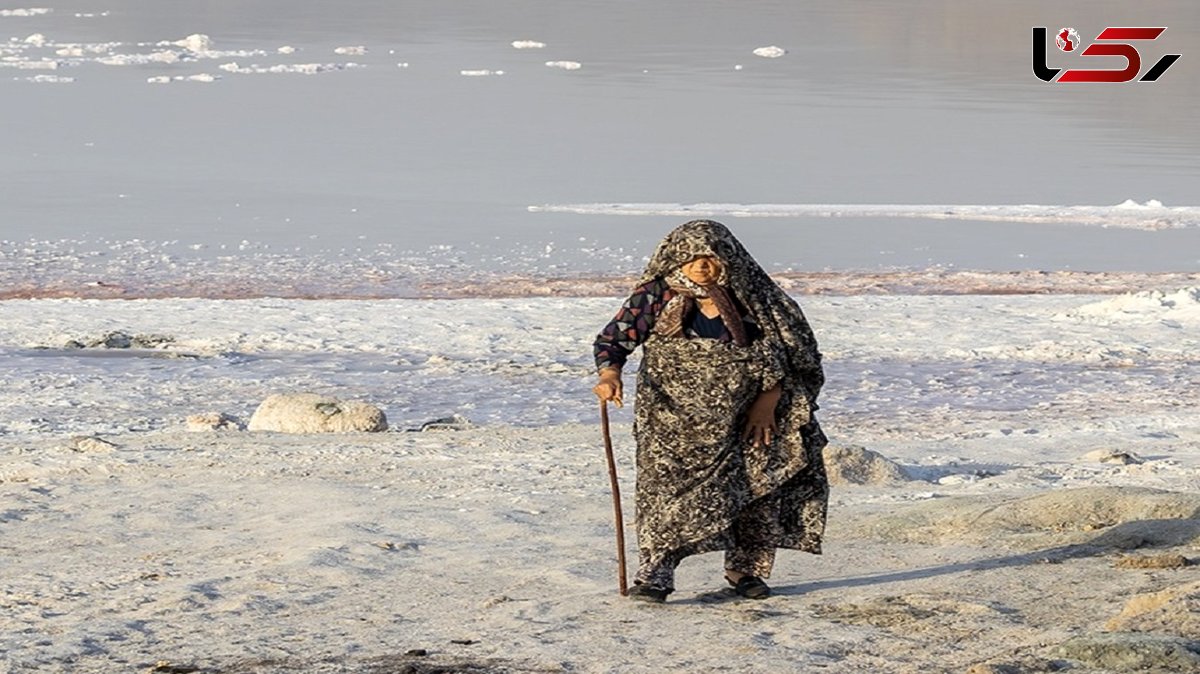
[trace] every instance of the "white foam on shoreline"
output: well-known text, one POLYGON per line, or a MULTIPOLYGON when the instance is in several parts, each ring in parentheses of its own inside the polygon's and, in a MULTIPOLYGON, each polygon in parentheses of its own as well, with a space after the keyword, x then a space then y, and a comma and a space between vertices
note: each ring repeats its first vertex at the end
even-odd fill
POLYGON ((567 213, 594 215, 677 216, 686 217, 725 217, 904 218, 1058 224, 1074 224, 1151 230, 1193 228, 1200 227, 1200 206, 1167 207, 1155 199, 1143 203, 1127 200, 1114 206, 1018 205, 903 204, 821 204, 653 203, 592 203, 535 205, 527 207, 530 212, 567 213))

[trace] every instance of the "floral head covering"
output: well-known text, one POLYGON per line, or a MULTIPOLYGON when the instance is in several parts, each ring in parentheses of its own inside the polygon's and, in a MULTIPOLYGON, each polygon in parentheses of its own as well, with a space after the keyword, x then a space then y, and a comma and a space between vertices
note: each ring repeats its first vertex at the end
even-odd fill
MULTIPOLYGON (((754 319, 761 331, 764 345, 783 369, 785 390, 803 393, 815 410, 815 400, 824 381, 820 355, 814 335, 799 305, 775 283, 726 226, 712 220, 695 220, 683 224, 670 232, 660 243, 648 263, 639 282, 643 284, 658 278, 663 279, 681 294, 696 296, 712 295, 712 288, 720 288, 734 296, 754 319), (718 285, 703 289, 679 272, 682 265, 700 256, 710 256, 721 260, 723 270, 718 285)), ((722 310, 728 328, 730 322, 722 310)))

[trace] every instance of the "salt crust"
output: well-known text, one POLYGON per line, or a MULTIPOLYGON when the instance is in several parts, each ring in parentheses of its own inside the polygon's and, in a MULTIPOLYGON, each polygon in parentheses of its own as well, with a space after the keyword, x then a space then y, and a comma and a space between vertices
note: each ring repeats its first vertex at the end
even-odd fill
MULTIPOLYGON (((724 587, 718 554, 690 558, 680 567, 676 592, 655 615, 615 593, 611 503, 595 422, 533 429, 498 426, 453 432, 305 436, 168 432, 115 435, 119 449, 99 454, 76 453, 54 440, 0 445, 0 477, 6 545, 17 547, 0 582, 0 648, 16 670, 91 673, 153 669, 269 672, 285 646, 287 671, 363 674, 402 662, 401 653, 425 649, 429 665, 460 658, 496 664, 495 671, 593 671, 597 661, 613 667, 652 661, 656 671, 695 671, 698 657, 706 670, 751 671, 991 672, 1050 671, 1065 641, 1102 630, 1106 619, 1119 619, 1121 630, 1150 630, 1144 638, 1185 629, 1196 592, 1175 572, 1157 574, 1113 568, 1103 549, 1068 556, 1055 548, 1016 552, 976 547, 959 540, 932 547, 857 537, 852 531, 881 507, 897 511, 912 508, 900 501, 872 504, 872 494, 916 494, 922 485, 837 490, 823 557, 781 551, 770 582, 777 594, 764 602, 740 602, 724 587), (965 635, 994 647, 962 648, 965 635), (107 636, 105 648, 93 647, 98 630, 107 636), (421 596, 395 589, 418 583, 421 596), (520 563, 535 556, 540 562, 533 570, 520 563)), ((632 485, 632 449, 628 422, 613 427, 620 478, 632 485)), ((1083 531, 1094 508, 1050 510, 1063 530, 1083 531)), ((1138 500, 1146 493, 1127 489, 1084 502, 1138 500)), ((1105 653, 1118 656, 1130 631, 1105 640, 1105 653)), ((1041 486, 1065 504, 1073 490, 1041 486)), ((1062 652, 1092 658, 1074 643, 1062 652)))

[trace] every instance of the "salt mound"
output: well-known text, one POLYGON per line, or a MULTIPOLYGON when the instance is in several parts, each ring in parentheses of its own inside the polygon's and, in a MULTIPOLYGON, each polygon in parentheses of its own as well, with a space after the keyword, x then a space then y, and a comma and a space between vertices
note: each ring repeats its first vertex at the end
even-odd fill
POLYGON ((185 422, 187 430, 191 432, 221 431, 230 430, 242 430, 244 424, 234 416, 219 412, 211 412, 187 416, 185 422))
POLYGON ((902 467, 878 453, 861 447, 843 447, 825 446, 823 454, 830 485, 889 485, 907 481, 911 479, 902 467))
POLYGON ((1127 487, 1095 487, 1059 490, 1024 498, 963 497, 931 500, 848 523, 848 530, 862 537, 929 544, 960 543, 983 545, 993 544, 1026 549, 1083 544, 1106 549, 1134 549, 1147 546, 1180 545, 1200 541, 1200 494, 1127 487))
POLYGON ((1138 595, 1130 599, 1120 614, 1108 621, 1106 628, 1113 631, 1138 632, 1153 632, 1200 639, 1200 581, 1168 588, 1158 592, 1138 595))
POLYGON ((75 436, 70 439, 67 448, 78 453, 99 454, 108 453, 113 451, 117 448, 115 444, 96 436, 75 436))
POLYGON ((1167 313, 1200 316, 1200 287, 1193 286, 1170 292, 1155 290, 1124 294, 1120 296, 1084 305, 1068 313, 1069 316, 1074 316, 1115 319, 1149 315, 1158 316, 1167 313))
POLYGON ((249 423, 248 431, 273 431, 285 433, 375 432, 387 431, 387 420, 382 410, 370 404, 352 401, 346 402, 315 394, 302 393, 298 394, 277 394, 269 396, 256 410, 249 423))
POLYGON ((1087 453, 1080 457, 1082 460, 1094 462, 1124 465, 1144 464, 1144 459, 1132 452, 1106 448, 1102 448, 1087 453))
POLYGON ((182 39, 169 43, 175 46, 179 46, 196 53, 211 51, 213 42, 210 36, 203 34, 192 34, 182 39))

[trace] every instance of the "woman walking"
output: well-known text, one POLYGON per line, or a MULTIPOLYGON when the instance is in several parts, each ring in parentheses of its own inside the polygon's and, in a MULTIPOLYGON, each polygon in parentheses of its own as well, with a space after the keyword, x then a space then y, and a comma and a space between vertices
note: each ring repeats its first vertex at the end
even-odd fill
POLYGON ((821 451, 827 442, 813 413, 824 378, 815 338, 799 306, 766 273, 722 223, 698 219, 677 227, 659 244, 635 290, 594 342, 600 381, 593 389, 600 399, 622 405, 621 369, 630 353, 640 344, 644 354, 638 374, 634 431, 637 447, 636 522, 640 562, 630 597, 661 604, 674 589, 674 571, 684 557, 711 551, 725 550, 725 578, 741 597, 762 599, 771 593, 764 579, 770 576, 777 547, 819 554, 825 521, 828 487, 821 451))

